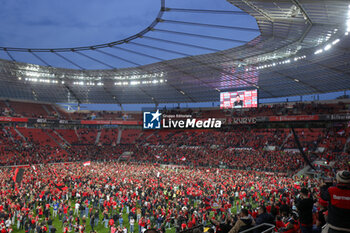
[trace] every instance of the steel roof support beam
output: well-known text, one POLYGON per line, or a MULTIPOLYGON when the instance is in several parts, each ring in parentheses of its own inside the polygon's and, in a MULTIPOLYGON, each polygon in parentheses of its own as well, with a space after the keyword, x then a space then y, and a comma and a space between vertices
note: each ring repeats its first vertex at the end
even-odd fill
POLYGON ((207 50, 214 52, 216 52, 221 51, 216 49, 200 46, 191 44, 180 42, 172 41, 164 39, 156 38, 148 36, 143 36, 143 38, 153 40, 155 41, 159 41, 167 43, 179 45, 183 46, 187 46, 188 47, 200 49, 207 50))
POLYGON ((114 47, 110 47, 112 48, 121 50, 131 53, 146 57, 151 58, 158 61, 163 61, 165 60, 154 56, 149 55, 144 53, 131 50, 119 47, 112 46, 114 47))
POLYGON ((214 28, 218 28, 232 30, 246 31, 255 32, 260 32, 260 30, 258 29, 243 27, 228 26, 222 25, 208 24, 192 22, 179 21, 173 20, 162 19, 161 22, 173 24, 178 24, 195 26, 208 27, 214 28))
POLYGON ((16 61, 13 57, 6 48, 5 50, 4 48, 4 50, 8 56, 12 61, 16 62, 16 61))
POLYGON ((131 44, 139 46, 148 48, 160 51, 162 51, 170 53, 179 55, 184 56, 190 56, 190 54, 188 54, 172 50, 161 48, 153 46, 142 44, 134 42, 130 42, 129 44, 131 44))
POLYGON ((304 8, 303 7, 299 1, 300 0, 291 0, 293 3, 294 4, 300 9, 302 13, 306 18, 307 22, 312 25, 313 25, 313 21, 312 23, 311 19, 304 8))
POLYGON ((264 17, 269 21, 272 22, 274 21, 269 14, 264 11, 252 3, 251 4, 250 0, 240 0, 243 2, 248 6, 257 12, 264 17))
POLYGON ((139 64, 124 58, 118 56, 104 51, 98 50, 93 50, 95 51, 111 57, 121 60, 130 64, 136 65, 137 66, 141 66, 141 64, 139 64))
POLYGON ((212 10, 198 9, 194 9, 176 8, 165 8, 165 11, 170 12, 174 12, 191 13, 197 13, 214 14, 224 14, 245 15, 249 15, 248 13, 241 11, 234 11, 216 10, 212 10))
POLYGON ((112 66, 97 59, 83 53, 78 51, 73 51, 76 53, 89 59, 101 64, 106 66, 107 67, 111 68, 112 69, 116 69, 116 67, 112 66))
POLYGON ((202 38, 207 39, 211 39, 225 41, 233 42, 243 44, 247 43, 249 41, 238 40, 226 38, 212 36, 196 34, 192 33, 181 32, 169 30, 159 29, 154 29, 154 31, 156 31, 171 34, 176 34, 189 36, 202 38))
POLYGON ((39 56, 33 52, 30 51, 31 54, 36 58, 46 65, 46 66, 50 67, 52 66, 39 56))
POLYGON ((71 64, 72 64, 82 70, 84 70, 86 69, 82 67, 69 59, 58 53, 54 52, 51 53, 53 53, 64 60, 70 63, 71 64))

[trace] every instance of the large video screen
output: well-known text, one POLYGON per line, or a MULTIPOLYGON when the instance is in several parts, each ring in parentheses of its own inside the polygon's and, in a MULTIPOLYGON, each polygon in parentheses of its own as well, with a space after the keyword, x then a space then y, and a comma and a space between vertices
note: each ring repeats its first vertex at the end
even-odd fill
POLYGON ((256 108, 258 104, 258 100, 257 91, 256 89, 254 90, 243 90, 235 92, 224 92, 220 93, 220 108, 224 109, 235 108, 256 108))

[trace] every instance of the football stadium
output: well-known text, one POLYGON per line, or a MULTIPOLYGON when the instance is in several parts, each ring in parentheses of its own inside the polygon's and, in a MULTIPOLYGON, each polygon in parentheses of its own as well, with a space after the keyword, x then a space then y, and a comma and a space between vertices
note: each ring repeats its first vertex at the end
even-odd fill
POLYGON ((60 232, 95 233, 250 233, 286 232, 291 233, 350 233, 350 0, 148 0, 54 1, 34 0, 30 1, 2 1, 0 11, 0 190, 0 233, 56 233, 60 232))

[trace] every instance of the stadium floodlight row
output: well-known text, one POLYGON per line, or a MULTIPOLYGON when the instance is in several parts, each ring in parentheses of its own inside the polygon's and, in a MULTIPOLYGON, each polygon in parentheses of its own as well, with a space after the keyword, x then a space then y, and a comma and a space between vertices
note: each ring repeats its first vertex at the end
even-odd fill
POLYGON ((142 103, 162 103, 207 102, 218 101, 220 92, 244 89, 259 89, 259 98, 270 98, 332 92, 350 89, 349 73, 350 45, 348 34, 350 30, 350 6, 347 1, 333 0, 318 1, 296 0, 284 0, 276 2, 271 0, 228 0, 234 5, 255 18, 260 30, 259 36, 241 46, 226 50, 203 55, 192 56, 129 68, 105 70, 67 69, 16 62, 17 61, 0 60, 0 98, 20 99, 58 103, 68 102, 89 103, 114 103, 119 104, 142 103))

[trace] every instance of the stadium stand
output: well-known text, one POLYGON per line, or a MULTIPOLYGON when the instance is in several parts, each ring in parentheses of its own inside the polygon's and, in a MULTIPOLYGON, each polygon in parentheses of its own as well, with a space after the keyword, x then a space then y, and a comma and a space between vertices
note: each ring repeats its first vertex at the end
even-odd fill
MULTIPOLYGON (((172 114, 172 111, 179 111, 184 114, 191 114, 198 117, 205 118, 217 118, 269 116, 285 116, 335 114, 346 114, 350 112, 347 102, 341 101, 330 103, 315 102, 305 103, 300 103, 268 104, 262 105, 258 108, 243 109, 237 110, 229 110, 223 111, 219 109, 202 109, 168 110, 163 112, 167 114, 172 114)), ((29 102, 0 101, 1 116, 15 116, 39 118, 74 120, 89 120, 93 119, 100 120, 142 120, 142 113, 133 112, 123 113, 119 111, 114 112, 102 111, 100 112, 83 110, 71 113, 64 110, 59 106, 52 104, 41 104, 29 102), (10 108, 5 103, 9 103, 10 108)))
POLYGON ((103 129, 102 128, 100 137, 99 142, 100 143, 104 145, 114 145, 114 147, 117 143, 119 131, 118 129, 103 129))

